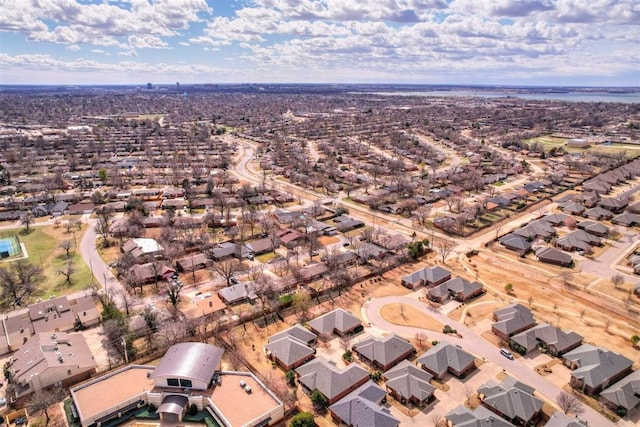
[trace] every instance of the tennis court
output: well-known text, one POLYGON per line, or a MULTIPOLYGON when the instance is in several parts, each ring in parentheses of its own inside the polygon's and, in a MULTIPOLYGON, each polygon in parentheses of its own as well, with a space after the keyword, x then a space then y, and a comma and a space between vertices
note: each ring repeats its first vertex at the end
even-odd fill
POLYGON ((0 238, 0 258, 7 258, 16 256, 21 253, 21 248, 17 238, 14 235, 9 237, 4 237, 0 238))

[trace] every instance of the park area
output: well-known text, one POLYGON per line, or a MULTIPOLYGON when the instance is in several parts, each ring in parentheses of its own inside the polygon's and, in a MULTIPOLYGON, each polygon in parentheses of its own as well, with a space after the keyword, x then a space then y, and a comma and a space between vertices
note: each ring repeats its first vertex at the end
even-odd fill
POLYGON ((13 256, 0 262, 0 267, 8 274, 13 274, 19 279, 19 270, 26 268, 38 274, 31 274, 31 282, 36 286, 32 295, 41 298, 47 298, 53 295, 63 295, 87 288, 92 284, 93 277, 89 268, 84 262, 79 251, 80 242, 87 225, 78 223, 70 226, 60 224, 37 226, 33 226, 28 229, 16 229, 3 231, 3 236, 0 240, 0 246, 6 241, 13 256), (24 247, 25 251, 16 252, 14 239, 24 247))

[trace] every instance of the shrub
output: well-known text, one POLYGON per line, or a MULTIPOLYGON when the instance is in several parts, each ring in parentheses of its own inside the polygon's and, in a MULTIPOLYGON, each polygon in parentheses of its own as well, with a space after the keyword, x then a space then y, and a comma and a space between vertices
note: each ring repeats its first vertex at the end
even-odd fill
POLYGON ((349 350, 348 350, 342 355, 343 359, 349 362, 352 362, 353 360, 353 355, 351 351, 349 350))
POLYGON ((314 427, 315 425, 314 418, 313 414, 306 412, 301 412, 292 417, 291 421, 289 425, 291 427, 314 427))
POLYGON ((288 370, 285 375, 287 382, 290 386, 295 386, 295 372, 292 370, 288 370))
POLYGON ((448 334, 457 334, 457 330, 452 328, 451 326, 447 324, 443 328, 443 333, 448 334))
POLYGON ((197 414, 198 410, 196 405, 192 403, 189 407, 188 411, 188 415, 193 416, 197 414))

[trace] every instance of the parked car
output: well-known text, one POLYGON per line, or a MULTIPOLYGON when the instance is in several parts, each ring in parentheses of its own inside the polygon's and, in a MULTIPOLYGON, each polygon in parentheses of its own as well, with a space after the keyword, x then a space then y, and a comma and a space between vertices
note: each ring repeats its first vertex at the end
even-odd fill
POLYGON ((511 351, 508 350, 503 348, 504 349, 500 349, 500 353, 505 357, 511 360, 514 360, 514 357, 511 351))

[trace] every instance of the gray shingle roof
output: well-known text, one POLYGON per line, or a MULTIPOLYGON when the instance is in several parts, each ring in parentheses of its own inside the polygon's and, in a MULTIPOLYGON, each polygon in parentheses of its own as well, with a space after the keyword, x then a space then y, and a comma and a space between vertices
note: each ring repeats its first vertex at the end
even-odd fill
POLYGON ((460 346, 452 344, 446 341, 440 341, 438 344, 426 352, 417 359, 417 362, 425 366, 432 372, 439 376, 443 375, 450 367, 454 370, 459 372, 463 371, 475 361, 475 357, 469 353, 463 350, 460 346))
POLYGON ((543 323, 510 338, 523 346, 529 351, 536 347, 539 342, 543 342, 548 345, 555 347, 557 351, 562 353, 568 349, 573 347, 582 341, 583 337, 573 331, 565 332, 558 328, 545 323, 543 323))
POLYGON ((480 406, 473 410, 470 409, 464 405, 460 405, 448 413, 445 417, 454 427, 512 427, 513 424, 501 418, 483 406, 480 406))
POLYGON ((341 308, 338 308, 314 319, 308 322, 308 324, 313 330, 317 331, 321 334, 332 334, 335 330, 343 332, 351 330, 361 324, 361 321, 350 313, 341 308))
POLYGON ((369 337, 353 345, 353 350, 369 360, 376 362, 384 366, 393 362, 404 355, 408 352, 414 349, 413 345, 406 340, 395 334, 392 334, 384 338, 369 337))
POLYGON ((582 379, 587 386, 595 388, 603 384, 610 378, 632 367, 633 361, 617 353, 587 344, 584 344, 579 347, 565 354, 563 358, 577 364, 579 367, 575 369, 571 372, 572 377, 582 379))
POLYGON ((170 347, 165 354, 151 376, 153 378, 169 376, 173 376, 181 378, 195 379, 204 382, 208 382, 219 365, 224 351, 222 348, 204 343, 191 342, 176 344, 170 347))
POLYGON ((555 411, 550 417, 544 427, 587 427, 587 423, 577 418, 571 417, 559 411, 555 411))
POLYGON ((299 376, 299 382, 310 390, 319 390, 324 396, 330 400, 338 396, 346 390, 369 376, 369 372, 355 363, 341 369, 332 364, 323 358, 317 358, 299 367, 295 371, 299 376))
POLYGON ((389 410, 379 405, 379 401, 386 395, 385 391, 370 381, 328 408, 345 423, 352 426, 383 427, 397 427, 400 423, 396 418, 392 416, 389 410))
POLYGON ((491 381, 482 386, 478 389, 478 393, 484 395, 483 401, 486 406, 492 407, 510 419, 518 418, 527 421, 531 420, 542 408, 543 402, 530 393, 531 389, 528 387, 521 387, 517 381, 510 380, 498 385, 491 381))
POLYGON ((306 343, 292 336, 285 335, 277 339, 269 342, 264 348, 274 357, 281 361, 285 365, 289 366, 315 353, 314 350, 309 347, 306 343))
POLYGON ((600 393, 600 396, 604 399, 618 406, 624 407, 628 411, 637 406, 640 405, 640 370, 637 370, 609 387, 600 393))
POLYGON ((504 334, 510 335, 528 326, 530 327, 535 325, 535 320, 530 310, 520 304, 513 304, 501 309, 496 310, 493 314, 497 321, 491 326, 504 334))
POLYGON ((429 284, 437 283, 443 280, 451 277, 451 272, 439 266, 432 267, 426 267, 404 276, 402 280, 406 282, 414 285, 418 284, 422 282, 429 284))
POLYGON ((316 334, 299 324, 297 324, 285 330, 273 335, 268 338, 269 343, 280 339, 286 336, 291 336, 305 343, 309 343, 313 341, 317 338, 316 334))
POLYGON ((433 395, 435 388, 429 382, 433 377, 427 372, 419 368, 408 360, 404 360, 384 374, 386 381, 386 386, 394 391, 406 399, 414 398, 420 401, 426 400, 433 395))

